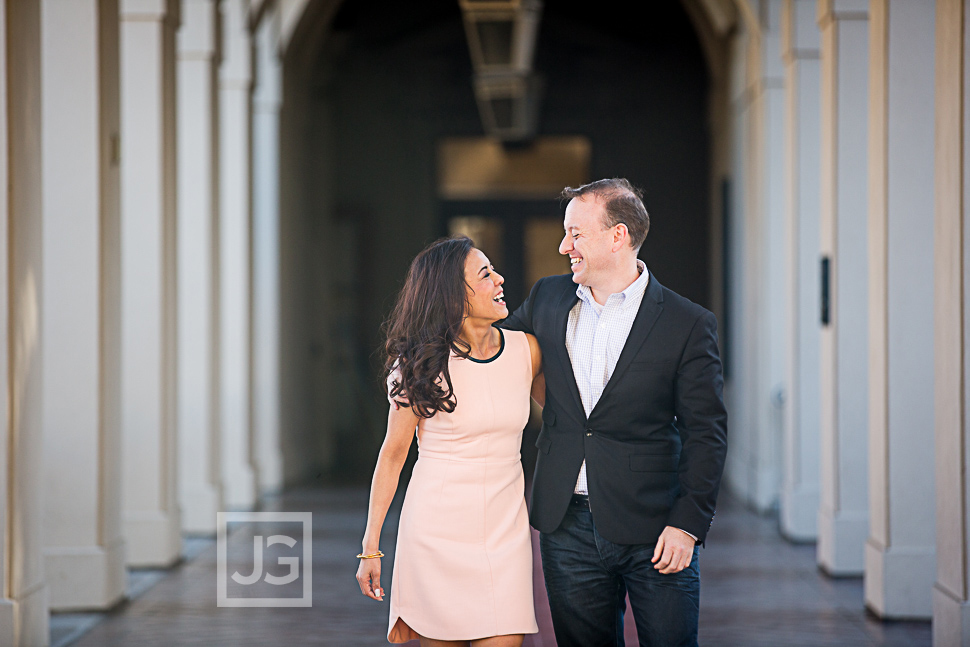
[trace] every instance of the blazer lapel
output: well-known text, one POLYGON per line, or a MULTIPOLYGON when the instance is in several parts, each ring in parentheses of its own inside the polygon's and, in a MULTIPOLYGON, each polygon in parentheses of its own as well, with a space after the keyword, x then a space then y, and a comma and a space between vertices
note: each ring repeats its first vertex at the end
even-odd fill
POLYGON ((597 403, 597 407, 605 400, 615 383, 619 380, 641 348, 663 310, 663 294, 662 287, 651 273, 647 288, 631 329, 613 372, 597 403))
POLYGON ((556 347, 558 352, 556 353, 560 366, 560 370, 564 376, 569 376, 563 380, 569 385, 569 389, 582 420, 586 419, 585 410, 580 395, 572 366, 565 343, 568 319, 569 313, 579 299, 571 283, 570 287, 563 291, 556 306, 555 313, 556 347))

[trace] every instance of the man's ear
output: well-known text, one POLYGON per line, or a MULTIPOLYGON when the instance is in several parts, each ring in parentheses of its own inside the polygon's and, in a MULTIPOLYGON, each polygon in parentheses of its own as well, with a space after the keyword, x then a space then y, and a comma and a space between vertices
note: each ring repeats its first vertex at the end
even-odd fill
POLYGON ((616 252, 623 248, 622 247, 626 245, 628 240, 629 234, 627 226, 623 223, 619 223, 614 229, 612 251, 616 252))

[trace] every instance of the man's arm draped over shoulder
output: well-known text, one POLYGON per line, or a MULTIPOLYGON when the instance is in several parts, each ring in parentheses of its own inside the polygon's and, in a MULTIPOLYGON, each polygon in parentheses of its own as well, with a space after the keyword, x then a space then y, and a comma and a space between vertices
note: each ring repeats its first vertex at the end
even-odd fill
POLYGON ((675 413, 682 441, 682 451, 679 470, 681 492, 672 509, 668 521, 669 525, 686 530, 703 542, 713 518, 716 498, 724 466, 727 446, 727 416, 723 401, 723 378, 717 344, 716 319, 712 313, 705 311, 696 321, 690 334, 678 370, 675 387, 675 413))

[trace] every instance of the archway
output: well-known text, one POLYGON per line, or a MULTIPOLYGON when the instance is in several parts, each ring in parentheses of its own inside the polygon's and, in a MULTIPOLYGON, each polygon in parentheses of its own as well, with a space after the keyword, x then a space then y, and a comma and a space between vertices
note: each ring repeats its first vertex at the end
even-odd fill
MULTIPOLYGON (((541 189, 523 199, 486 191, 471 199, 456 199, 442 190, 440 166, 443 142, 457 138, 485 140, 472 87, 472 68, 458 4, 452 0, 421 3, 419 9, 384 0, 347 0, 338 7, 320 3, 304 19, 299 31, 306 35, 289 47, 285 61, 282 153, 283 343, 284 451, 289 482, 308 476, 321 482, 366 483, 383 435, 384 410, 378 377, 381 325, 413 255, 431 240, 454 229, 454 217, 469 216, 502 220, 503 263, 516 273, 509 295, 521 299, 526 289, 526 242, 543 232, 555 247, 561 234, 548 225, 562 219, 555 191, 541 189)), ((711 225, 712 193, 711 81, 701 43, 685 8, 675 1, 651 8, 652 20, 632 24, 608 12, 591 12, 587 2, 552 3, 543 10, 534 65, 543 82, 534 147, 553 140, 585 141, 584 181, 622 175, 642 187, 653 223, 641 255, 662 284, 715 310, 721 293, 712 251, 718 238, 711 225)))

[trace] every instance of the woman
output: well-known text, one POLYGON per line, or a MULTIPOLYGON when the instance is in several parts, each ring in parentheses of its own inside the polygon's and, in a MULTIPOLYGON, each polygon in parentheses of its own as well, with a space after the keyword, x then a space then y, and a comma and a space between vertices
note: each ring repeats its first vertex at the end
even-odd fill
POLYGON ((387 328, 388 398, 399 405, 390 408, 387 431, 373 476, 368 517, 357 578, 364 596, 383 601, 379 544, 381 529, 416 427, 419 452, 402 509, 393 574, 388 639, 392 644, 420 638, 422 647, 521 647, 524 633, 537 633, 533 602, 531 537, 524 497, 524 479, 520 461, 521 433, 528 419, 530 390, 543 391, 540 350, 534 337, 518 332, 502 331, 492 325, 508 316, 502 286, 504 280, 466 236, 436 241, 415 258, 387 328))

